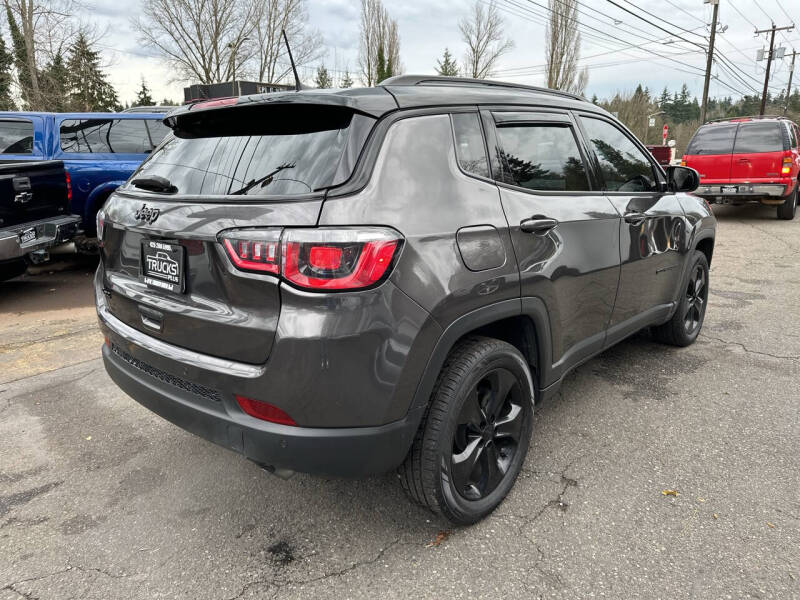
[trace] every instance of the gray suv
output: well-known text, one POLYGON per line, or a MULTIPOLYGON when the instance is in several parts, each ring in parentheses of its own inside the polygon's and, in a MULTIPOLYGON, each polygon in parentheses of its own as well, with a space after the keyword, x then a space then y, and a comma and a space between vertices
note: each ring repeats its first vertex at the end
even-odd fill
POLYGON ((475 522, 491 512, 509 492, 525 458, 532 432, 534 404, 554 395, 566 373, 610 346, 648 326, 664 342, 685 347, 696 339, 704 318, 716 223, 705 201, 687 194, 699 184, 696 172, 683 166, 663 170, 636 138, 608 113, 575 95, 497 82, 401 75, 368 89, 289 92, 210 101, 180 108, 164 119, 173 131, 97 215, 102 261, 95 278, 97 309, 106 340, 102 352, 109 375, 131 397, 166 419, 282 475, 296 471, 342 476, 361 476, 395 470, 411 498, 460 525, 475 522))

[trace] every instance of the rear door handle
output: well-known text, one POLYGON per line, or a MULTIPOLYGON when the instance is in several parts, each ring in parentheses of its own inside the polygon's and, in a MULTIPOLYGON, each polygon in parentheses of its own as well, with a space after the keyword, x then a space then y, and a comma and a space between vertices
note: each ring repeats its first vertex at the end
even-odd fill
POLYGON ((520 221, 520 230, 527 233, 545 233, 558 225, 558 221, 554 219, 543 217, 537 217, 539 216, 520 221))
POLYGON ((628 223, 635 225, 641 224, 647 218, 646 214, 639 212, 629 212, 624 215, 624 220, 628 223))

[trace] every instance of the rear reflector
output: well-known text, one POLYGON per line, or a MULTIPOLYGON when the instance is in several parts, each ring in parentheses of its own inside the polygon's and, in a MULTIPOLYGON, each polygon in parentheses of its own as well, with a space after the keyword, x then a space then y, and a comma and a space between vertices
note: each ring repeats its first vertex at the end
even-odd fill
POLYGON ((266 402, 236 395, 236 401, 245 413, 261 420, 284 425, 297 426, 297 423, 284 411, 266 402))
POLYGON ((279 230, 275 229, 253 230, 236 230, 223 233, 221 239, 233 264, 241 270, 266 272, 279 275, 287 282, 304 289, 324 291, 337 291, 363 289, 377 284, 388 275, 402 242, 402 237, 392 229, 375 227, 355 228, 316 228, 279 230))
POLYGON ((67 201, 68 207, 71 207, 72 198, 73 194, 72 193, 71 178, 69 172, 65 170, 65 179, 67 195, 67 201))

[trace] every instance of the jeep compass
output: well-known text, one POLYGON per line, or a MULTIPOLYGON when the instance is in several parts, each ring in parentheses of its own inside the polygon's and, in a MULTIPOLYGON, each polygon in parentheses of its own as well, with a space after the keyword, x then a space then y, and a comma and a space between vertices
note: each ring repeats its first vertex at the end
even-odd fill
POLYGON ((172 132, 97 215, 102 259, 95 280, 97 311, 106 340, 102 356, 111 378, 136 401, 186 430, 239 453, 279 476, 296 471, 339 476, 362 476, 395 470, 412 499, 460 525, 475 522, 491 512, 509 492, 523 464, 533 432, 533 405, 554 395, 566 373, 610 346, 648 326, 664 342, 684 347, 696 340, 705 316, 716 223, 705 202, 689 194, 698 184, 697 172, 685 167, 661 168, 637 139, 609 113, 579 97, 553 90, 457 78, 399 76, 367 89, 284 92, 199 103, 177 109, 164 119, 172 132))

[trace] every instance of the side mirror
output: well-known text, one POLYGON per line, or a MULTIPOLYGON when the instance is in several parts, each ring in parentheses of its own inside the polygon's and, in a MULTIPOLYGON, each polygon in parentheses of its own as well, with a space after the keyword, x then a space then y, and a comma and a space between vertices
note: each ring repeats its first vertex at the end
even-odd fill
POLYGON ((689 167, 679 166, 667 166, 666 171, 668 182, 669 190, 673 192, 691 192, 697 189, 700 183, 699 175, 697 171, 689 167))

